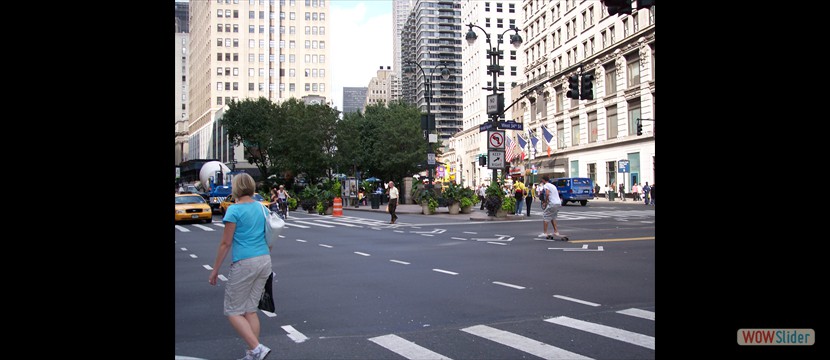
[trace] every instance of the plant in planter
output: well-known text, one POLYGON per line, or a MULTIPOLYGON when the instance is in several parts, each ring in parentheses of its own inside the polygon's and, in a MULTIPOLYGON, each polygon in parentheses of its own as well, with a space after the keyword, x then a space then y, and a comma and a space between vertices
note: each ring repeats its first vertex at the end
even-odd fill
POLYGON ((300 204, 302 208, 310 213, 312 213, 316 210, 316 206, 318 202, 318 198, 320 190, 314 186, 307 186, 300 194, 300 204))
POLYGON ((460 203, 464 196, 463 193, 464 188, 458 185, 454 182, 450 182, 449 185, 444 188, 442 195, 446 200, 450 215, 451 214, 458 214, 461 207, 460 203))
POLYGON ((287 199, 287 201, 289 208, 291 211, 295 211, 298 206, 298 201, 295 197, 291 197, 287 199))
POLYGON ((485 207, 488 211, 488 216, 496 216, 496 212, 500 209, 504 200, 505 195, 501 188, 500 182, 496 181, 490 184, 485 191, 485 207))
POLYGON ((437 206, 438 208, 438 203, 436 199, 432 198, 429 198, 427 204, 429 211, 430 215, 431 214, 435 213, 437 206))
POLYGON ((467 197, 465 197, 461 199, 460 203, 461 213, 468 214, 470 213, 472 208, 473 202, 467 197))
POLYGON ((324 205, 322 201, 318 202, 317 201, 316 208, 315 206, 316 211, 319 215, 323 215, 325 213, 325 209, 324 205))
POLYGON ((505 197, 505 198, 502 204, 501 209, 505 211, 509 214, 515 214, 516 210, 516 198, 514 197, 505 197))

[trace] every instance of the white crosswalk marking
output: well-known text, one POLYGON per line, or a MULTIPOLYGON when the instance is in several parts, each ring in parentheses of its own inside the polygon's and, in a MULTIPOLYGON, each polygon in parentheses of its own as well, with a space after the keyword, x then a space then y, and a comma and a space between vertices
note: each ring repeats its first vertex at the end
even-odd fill
POLYGON ((183 232, 190 232, 190 230, 180 225, 175 225, 175 228, 180 231, 183 232))
POLYGON ((581 330, 603 336, 655 350, 655 338, 650 336, 645 335, 604 325, 584 321, 563 316, 556 317, 544 320, 544 321, 581 330))
POLYGON ((359 225, 355 225, 347 223, 342 222, 330 221, 320 220, 316 220, 316 222, 318 222, 328 224, 339 225, 351 227, 357 227, 361 228, 363 227, 359 225))
POLYGON ((214 229, 203 225, 198 224, 194 224, 194 226, 206 231, 215 231, 214 229))
POLYGON ((540 342, 536 340, 498 329, 483 325, 477 325, 460 330, 492 341, 493 341, 528 353, 546 359, 591 359, 591 358, 540 342))
POLYGON ((623 314, 650 320, 655 321, 655 313, 650 311, 633 308, 628 309, 617 311, 617 313, 623 314))
POLYGON ((300 225, 292 223, 293 222, 287 222, 287 221, 285 222, 286 226, 289 226, 303 228, 311 228, 308 226, 300 225))
POLYGON ((295 222, 304 224, 308 225, 324 227, 328 228, 332 228, 335 226, 330 225, 320 224, 315 222, 299 221, 295 221, 295 222))
POLYGON ((411 360, 420 359, 426 360, 441 359, 451 360, 450 358, 434 352, 402 338, 392 334, 370 338, 369 340, 404 357, 411 360))

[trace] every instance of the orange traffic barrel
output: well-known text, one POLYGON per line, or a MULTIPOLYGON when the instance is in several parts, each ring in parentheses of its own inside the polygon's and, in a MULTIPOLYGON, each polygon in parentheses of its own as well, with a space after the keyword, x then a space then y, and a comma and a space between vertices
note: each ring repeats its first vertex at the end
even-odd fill
POLYGON ((342 216, 342 199, 339 197, 335 197, 337 198, 334 198, 332 215, 335 216, 342 216))

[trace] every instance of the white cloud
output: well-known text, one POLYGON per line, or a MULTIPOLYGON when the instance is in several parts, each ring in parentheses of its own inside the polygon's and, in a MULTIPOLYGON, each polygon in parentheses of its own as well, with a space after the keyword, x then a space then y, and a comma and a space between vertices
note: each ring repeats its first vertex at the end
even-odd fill
POLYGON ((375 76, 380 66, 392 66, 393 27, 391 3, 387 1, 377 1, 359 2, 353 5, 345 2, 331 1, 331 31, 330 35, 331 49, 329 62, 331 67, 333 88, 331 92, 333 102, 337 109, 343 111, 343 87, 367 87, 371 78, 375 76), (367 4, 373 8, 368 10, 369 13, 379 13, 374 10, 382 10, 381 14, 367 17, 367 4))

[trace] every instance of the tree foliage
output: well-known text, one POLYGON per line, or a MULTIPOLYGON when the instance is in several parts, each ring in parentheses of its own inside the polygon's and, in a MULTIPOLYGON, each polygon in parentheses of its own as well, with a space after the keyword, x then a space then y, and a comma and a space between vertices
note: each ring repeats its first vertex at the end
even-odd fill
POLYGON ((274 158, 269 151, 275 140, 275 122, 279 109, 274 103, 263 97, 255 99, 246 99, 239 101, 231 101, 220 121, 220 125, 226 129, 229 141, 233 145, 242 144, 244 149, 244 157, 252 164, 258 167, 263 177, 267 177, 270 169, 274 168, 274 158))

